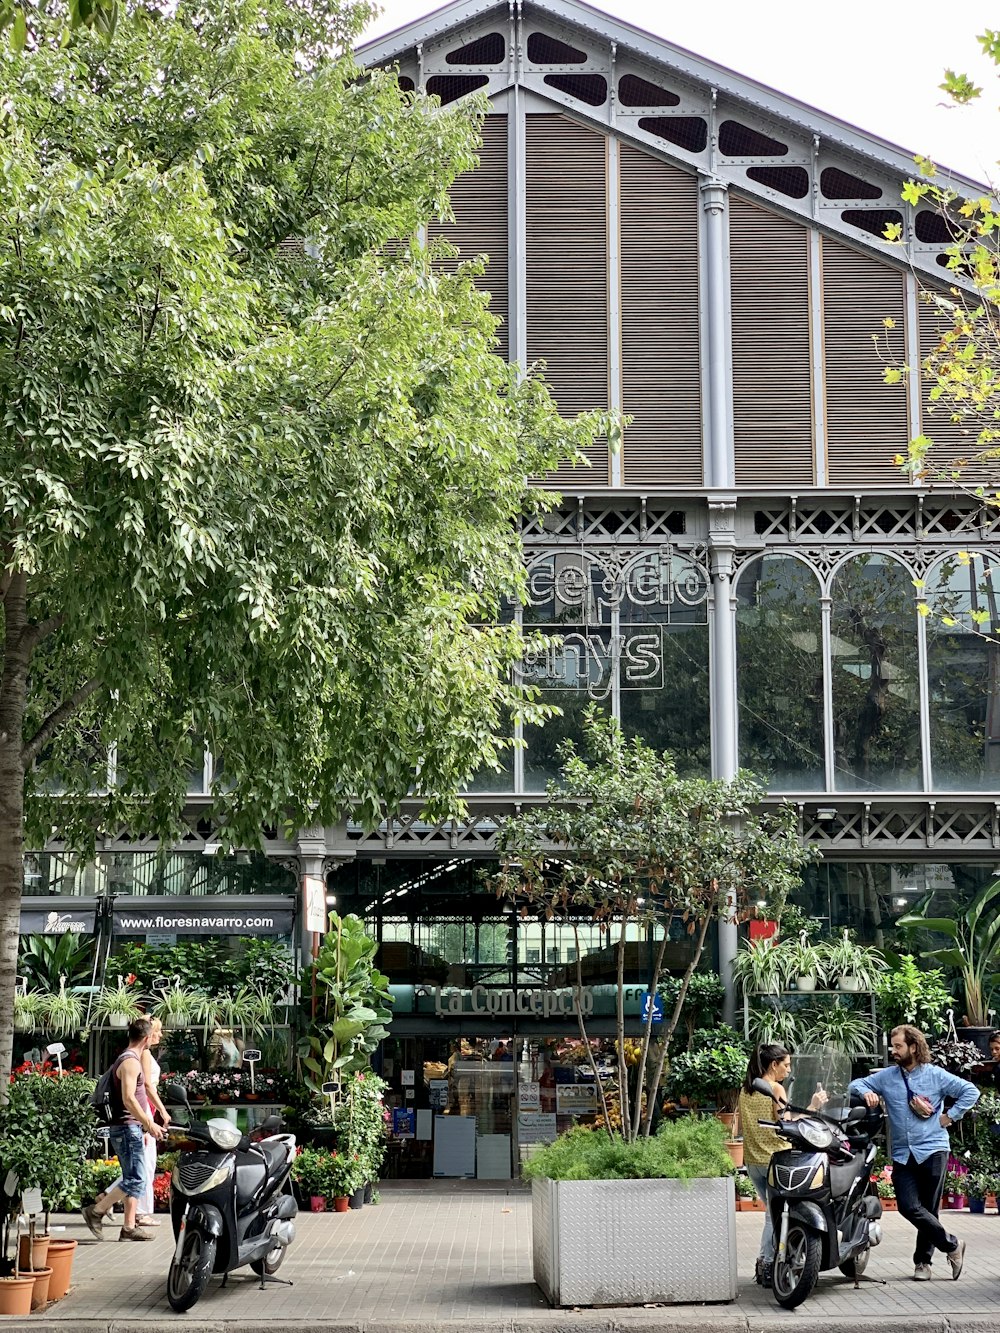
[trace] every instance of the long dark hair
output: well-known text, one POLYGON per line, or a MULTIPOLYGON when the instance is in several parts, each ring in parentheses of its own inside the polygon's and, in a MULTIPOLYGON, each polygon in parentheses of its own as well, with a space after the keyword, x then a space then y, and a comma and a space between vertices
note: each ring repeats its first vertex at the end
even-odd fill
POLYGON ((750 1057, 743 1087, 747 1093, 752 1094, 756 1091, 753 1087, 753 1081, 758 1078, 763 1078, 772 1063, 785 1059, 791 1052, 784 1046, 779 1043, 758 1045, 750 1057))

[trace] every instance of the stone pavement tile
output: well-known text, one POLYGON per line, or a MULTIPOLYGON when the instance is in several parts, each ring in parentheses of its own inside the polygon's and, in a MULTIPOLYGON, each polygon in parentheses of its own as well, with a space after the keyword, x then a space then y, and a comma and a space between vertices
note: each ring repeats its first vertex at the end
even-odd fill
POLYGON ((531 1279, 530 1198, 526 1193, 458 1191, 444 1195, 394 1189, 385 1193, 381 1205, 342 1215, 301 1215, 296 1239, 280 1272, 294 1287, 269 1286, 262 1293, 247 1269, 231 1276, 225 1291, 216 1280, 190 1315, 174 1316, 165 1301, 165 1278, 172 1247, 168 1228, 161 1228, 154 1243, 141 1247, 91 1242, 80 1221, 71 1218, 65 1235, 79 1240, 70 1296, 33 1319, 29 1328, 47 1333, 159 1333, 161 1328, 249 1333, 335 1329, 340 1333, 401 1333, 410 1326, 419 1333, 604 1333, 738 1330, 742 1333, 801 1333, 818 1328, 836 1333, 886 1333, 886 1328, 915 1333, 1000 1333, 997 1262, 1000 1218, 953 1213, 950 1227, 970 1243, 964 1274, 954 1283, 941 1259, 929 1284, 912 1283, 913 1230, 896 1214, 886 1218, 884 1243, 873 1252, 866 1277, 859 1289, 837 1272, 823 1274, 811 1299, 796 1312, 783 1311, 751 1278, 762 1223, 758 1214, 737 1214, 740 1289, 737 1301, 729 1305, 603 1310, 550 1310, 531 1279))

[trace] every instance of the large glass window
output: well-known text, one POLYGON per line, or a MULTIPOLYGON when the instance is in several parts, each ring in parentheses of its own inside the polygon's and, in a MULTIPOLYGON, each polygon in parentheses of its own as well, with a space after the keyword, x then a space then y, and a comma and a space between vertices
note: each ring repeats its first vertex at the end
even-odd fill
POLYGON ((1000 647, 996 638, 1000 627, 1000 560, 956 555, 937 565, 928 576, 926 596, 933 613, 926 618, 932 779, 935 790, 995 791, 1000 780, 1000 647))
POLYGON ((825 787, 823 708, 822 626, 818 584, 813 573, 793 556, 769 555, 752 560, 740 575, 737 591, 737 680, 739 711, 739 765, 752 770, 773 790, 817 790, 825 787))
POLYGON ((918 667, 915 602, 911 576, 902 565, 884 554, 866 554, 850 559, 835 575, 832 592, 832 652, 835 785, 842 790, 914 790, 921 785, 918 667))

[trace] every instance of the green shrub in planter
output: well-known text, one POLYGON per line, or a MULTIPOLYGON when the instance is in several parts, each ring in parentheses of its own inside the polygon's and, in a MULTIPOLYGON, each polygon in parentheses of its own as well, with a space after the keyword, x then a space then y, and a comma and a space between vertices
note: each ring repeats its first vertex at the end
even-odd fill
POLYGON ((522 1168, 526 1179, 545 1178, 556 1180, 677 1179, 718 1178, 734 1174, 732 1159, 725 1147, 726 1131, 717 1119, 687 1116, 677 1121, 664 1121, 653 1136, 628 1143, 602 1129, 574 1128, 539 1150, 522 1168))

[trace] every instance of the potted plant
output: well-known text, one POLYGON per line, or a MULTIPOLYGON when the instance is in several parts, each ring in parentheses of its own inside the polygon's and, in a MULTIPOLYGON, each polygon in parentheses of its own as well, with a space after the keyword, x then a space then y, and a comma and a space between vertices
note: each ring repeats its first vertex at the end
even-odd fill
POLYGON ((889 969, 876 980, 875 989, 878 1022, 881 1029, 888 1032, 903 1024, 912 1024, 931 1038, 944 1031, 947 1011, 954 1004, 941 969, 917 965, 912 954, 896 955, 886 953, 889 969))
POLYGON ((273 997, 246 985, 241 985, 234 992, 222 995, 217 1000, 213 1017, 216 1025, 238 1031, 244 1036, 258 1037, 266 1034, 273 1027, 275 1019, 275 1002, 273 997))
POLYGON ((678 1101, 685 1096, 693 1106, 714 1106, 721 1115, 730 1117, 722 1122, 731 1130, 740 1087, 745 1077, 749 1057, 744 1044, 725 1042, 702 1050, 682 1052, 672 1059, 665 1087, 666 1094, 671 1100, 678 1101))
POLYGON ((158 999, 154 1003, 151 1010, 152 1016, 160 1019, 164 1029, 181 1029, 196 1025, 205 1013, 207 996, 200 992, 174 985, 161 992, 158 999))
POLYGON ((946 946, 927 949, 920 954, 956 971, 961 979, 965 1003, 966 1034, 978 1043, 982 1052, 988 1054, 987 1036, 990 1029, 988 1014, 990 994, 997 985, 996 951, 1000 925, 1000 878, 982 888, 974 897, 963 920, 930 916, 933 894, 929 894, 910 912, 896 919, 897 928, 917 927, 945 937, 951 942, 946 946))
POLYGON ((968 1172, 960 1173, 950 1170, 946 1172, 942 1198, 943 1206, 948 1209, 961 1209, 966 1207, 967 1201, 967 1191, 968 1172))
POLYGON ((326 1201, 324 1191, 325 1182, 320 1179, 320 1156, 326 1157, 311 1148, 301 1148, 298 1152, 292 1167, 292 1178, 302 1202, 307 1204, 312 1212, 326 1211, 326 1201))
POLYGON ((876 1190, 884 1211, 897 1211, 897 1204, 894 1187, 891 1177, 891 1167, 887 1167, 875 1180, 876 1190))
POLYGON ((802 930, 797 937, 779 945, 785 952, 787 961, 783 969, 787 980, 793 981, 796 989, 803 993, 814 992, 818 985, 824 985, 827 979, 826 957, 822 947, 810 941, 807 932, 802 930))
POLYGON ((58 992, 47 996, 43 1016, 43 1025, 44 1031, 55 1037, 66 1037, 79 1031, 83 1027, 84 1013, 83 1001, 80 995, 67 989, 65 976, 60 981, 58 992))
POLYGON ((532 1186, 533 1279, 553 1306, 733 1301, 737 1293, 736 1240, 731 1161, 725 1147, 725 1131, 716 1119, 686 1116, 676 1121, 663 1121, 655 1134, 627 1142, 600 1129, 575 1128, 537 1151, 522 1169, 532 1186), (650 1236, 658 1237, 655 1248, 647 1244, 650 1236), (582 1229, 575 1220, 588 1219, 582 1229))
POLYGON ((785 988, 787 981, 787 956, 771 938, 756 940, 746 940, 731 963, 733 980, 745 994, 778 994, 785 988))
POLYGON ((44 1030, 49 997, 41 992, 33 989, 18 990, 14 991, 13 1024, 15 1032, 28 1033, 44 1030))
POLYGON ((750 1011, 749 1024, 751 1039, 758 1044, 780 1044, 791 1050, 795 1050, 802 1042, 804 1034, 803 1026, 797 1013, 790 1009, 775 1007, 765 1002, 754 1006, 750 1011))
POLYGON ((856 944, 846 928, 840 938, 828 944, 822 949, 828 979, 836 978, 839 990, 849 992, 872 991, 887 965, 879 950, 856 944))
POLYGON ((801 1020, 803 1027, 803 1044, 824 1047, 839 1052, 851 1059, 874 1054, 876 1036, 870 1016, 850 1007, 851 1002, 834 999, 832 1003, 817 1003, 801 1020))
POLYGON ((323 1192, 328 1202, 332 1201, 334 1212, 346 1212, 350 1205, 350 1197, 358 1187, 364 1183, 361 1177, 361 1162, 354 1155, 334 1150, 328 1153, 321 1153, 320 1177, 324 1187, 323 1192))
POLYGON ((127 1027, 130 1022, 141 1016, 143 1012, 140 1002, 141 994, 135 984, 124 977, 118 976, 118 986, 102 988, 95 1000, 91 1012, 97 1022, 105 1022, 109 1028, 121 1029, 127 1027))
POLYGON ((995 1192, 995 1183, 991 1173, 981 1167, 971 1169, 963 1179, 970 1213, 985 1213, 987 1195, 995 1192))

